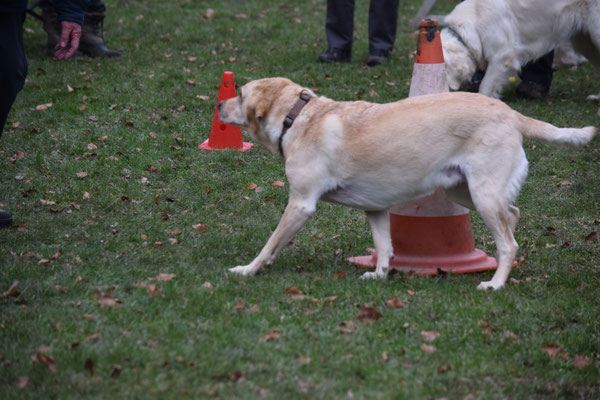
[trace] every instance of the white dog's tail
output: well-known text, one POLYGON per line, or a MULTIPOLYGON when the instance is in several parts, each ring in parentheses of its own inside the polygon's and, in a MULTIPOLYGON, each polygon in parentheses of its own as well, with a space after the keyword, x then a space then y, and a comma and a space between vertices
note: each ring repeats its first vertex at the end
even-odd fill
POLYGON ((591 126, 580 128, 559 128, 551 124, 521 115, 520 114, 521 128, 521 134, 525 137, 551 143, 572 146, 581 146, 586 144, 592 140, 596 132, 596 128, 591 126))

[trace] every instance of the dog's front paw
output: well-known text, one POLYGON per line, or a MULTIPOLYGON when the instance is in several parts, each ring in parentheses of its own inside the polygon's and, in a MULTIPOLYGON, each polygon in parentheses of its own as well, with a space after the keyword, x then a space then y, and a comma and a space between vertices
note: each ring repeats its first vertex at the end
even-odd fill
POLYGON ((489 289, 496 290, 501 289, 503 286, 503 284, 499 284, 495 282, 491 281, 482 281, 477 287, 478 290, 485 290, 489 289))
POLYGON ((359 278, 364 280, 371 279, 385 279, 387 276, 388 275, 384 273, 370 272, 366 272, 359 278))
POLYGON ((231 273, 247 276, 253 275, 257 272, 249 265, 245 266, 239 266, 232 268, 228 269, 231 273))

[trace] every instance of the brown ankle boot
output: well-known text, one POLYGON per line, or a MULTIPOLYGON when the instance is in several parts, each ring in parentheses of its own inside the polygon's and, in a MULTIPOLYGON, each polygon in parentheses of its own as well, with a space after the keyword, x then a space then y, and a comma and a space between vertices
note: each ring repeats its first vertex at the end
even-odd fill
POLYGON ((84 23, 82 31, 82 36, 80 41, 79 50, 91 57, 119 57, 122 55, 118 52, 110 49, 106 47, 103 37, 103 21, 106 13, 86 13, 84 17, 84 23))

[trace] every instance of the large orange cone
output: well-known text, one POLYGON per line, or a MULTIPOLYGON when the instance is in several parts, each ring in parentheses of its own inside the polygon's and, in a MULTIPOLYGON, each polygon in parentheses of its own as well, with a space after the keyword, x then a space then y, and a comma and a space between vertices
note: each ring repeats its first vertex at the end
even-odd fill
POLYGON ((227 70, 223 75, 218 97, 217 104, 215 108, 212 125, 209 137, 205 142, 198 146, 200 149, 211 150, 222 150, 232 148, 241 151, 246 151, 252 147, 254 143, 243 142, 241 129, 235 126, 226 124, 220 121, 218 114, 218 102, 231 98, 236 97, 236 93, 233 73, 227 70))
MULTIPOLYGON (((486 255, 483 251, 475 249, 468 209, 450 201, 441 189, 426 197, 390 209, 390 227, 394 256, 390 261, 390 268, 397 270, 427 275, 434 275, 441 271, 456 273, 475 272, 496 269, 497 264, 495 259, 486 255)), ((422 21, 418 46, 409 93, 410 97, 449 91, 446 79, 446 74, 440 37, 436 20, 427 19, 422 21)), ((377 254, 367 256, 353 257, 349 261, 364 267, 376 267, 377 254)))

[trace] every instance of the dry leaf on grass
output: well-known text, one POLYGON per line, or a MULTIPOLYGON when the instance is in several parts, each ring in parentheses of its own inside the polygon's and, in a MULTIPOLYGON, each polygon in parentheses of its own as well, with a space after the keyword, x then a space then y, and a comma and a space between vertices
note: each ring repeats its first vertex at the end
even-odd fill
POLYGON ((375 308, 368 306, 364 306, 359 312, 356 317, 359 320, 363 322, 370 323, 374 322, 381 318, 382 314, 378 312, 375 308))
POLYGON ((156 278, 159 281, 169 281, 175 278, 176 275, 174 274, 163 273, 159 273, 156 278))
POLYGON ((555 344, 549 344, 545 346, 544 345, 543 352, 550 356, 554 356, 558 355, 561 351, 561 347, 559 345, 555 344))
POLYGON ((277 340, 280 338, 280 333, 278 329, 273 329, 272 331, 265 335, 259 338, 259 342, 263 343, 266 342, 277 340))
POLYGON ((573 366, 578 369, 582 369, 586 368, 591 365, 591 363, 590 358, 589 358, 585 356, 576 355, 573 361, 573 366))
POLYGON ((25 376, 19 376, 16 381, 15 386, 20 389, 24 389, 29 383, 30 380, 29 377, 25 376))
POLYGON ((436 347, 432 345, 422 344, 420 348, 423 352, 428 353, 432 353, 437 351, 436 347))
POLYGON ((114 307, 122 303, 117 299, 113 298, 110 294, 106 293, 98 300, 98 304, 102 307, 106 306, 110 307, 114 307))
POLYGON ((421 331, 420 334, 423 339, 427 341, 433 341, 439 337, 439 332, 433 331, 421 331))
POLYGON ((20 293, 16 288, 20 281, 16 280, 11 284, 11 285, 8 290, 1 294, 0 298, 3 299, 10 297, 16 297, 20 295, 20 293))
POLYGON ((41 353, 36 353, 31 356, 31 360, 34 362, 39 363, 46 366, 49 369, 54 372, 57 370, 55 360, 49 356, 46 355, 41 353))
POLYGON ((399 309, 404 307, 404 303, 396 296, 392 296, 386 301, 386 305, 388 308, 395 309, 399 309))
POLYGON ((50 103, 45 103, 47 104, 41 104, 36 106, 35 109, 39 111, 41 111, 49 109, 54 104, 50 103))

